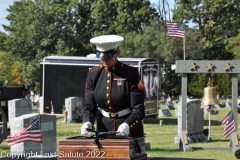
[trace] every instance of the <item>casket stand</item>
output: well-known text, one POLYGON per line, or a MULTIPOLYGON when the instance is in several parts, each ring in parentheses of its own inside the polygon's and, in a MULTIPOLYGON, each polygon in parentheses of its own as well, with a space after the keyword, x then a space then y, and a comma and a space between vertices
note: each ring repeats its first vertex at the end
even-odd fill
POLYGON ((59 141, 59 147, 58 160, 94 160, 98 159, 107 160, 145 160, 147 159, 147 155, 145 152, 145 142, 144 137, 136 138, 130 137, 112 136, 108 136, 103 138, 94 136, 90 137, 91 138, 80 136, 76 136, 78 137, 72 137, 59 141))

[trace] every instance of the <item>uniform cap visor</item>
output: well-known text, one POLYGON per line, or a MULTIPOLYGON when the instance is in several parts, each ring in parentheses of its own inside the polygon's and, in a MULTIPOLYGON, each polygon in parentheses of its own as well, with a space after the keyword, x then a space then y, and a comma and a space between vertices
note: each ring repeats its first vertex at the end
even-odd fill
POLYGON ((118 48, 118 47, 105 52, 99 52, 99 50, 96 54, 96 57, 100 59, 104 60, 108 59, 112 57, 117 53, 118 49, 118 48))
POLYGON ((104 60, 108 59, 112 57, 116 54, 116 52, 114 53, 105 53, 97 52, 96 55, 97 58, 104 60))

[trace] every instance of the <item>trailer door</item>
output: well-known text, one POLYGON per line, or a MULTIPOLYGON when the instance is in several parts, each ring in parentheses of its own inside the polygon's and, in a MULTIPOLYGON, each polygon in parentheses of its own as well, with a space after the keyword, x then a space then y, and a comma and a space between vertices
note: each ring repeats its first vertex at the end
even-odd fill
POLYGON ((158 64, 145 64, 141 65, 141 78, 143 82, 145 90, 145 113, 146 117, 152 117, 154 118, 158 116, 158 100, 159 82, 159 69, 158 64))

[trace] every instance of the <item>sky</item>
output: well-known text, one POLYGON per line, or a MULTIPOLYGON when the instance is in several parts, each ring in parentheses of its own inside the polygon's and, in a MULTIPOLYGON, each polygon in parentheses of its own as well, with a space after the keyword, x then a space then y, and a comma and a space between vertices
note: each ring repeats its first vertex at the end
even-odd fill
MULTIPOLYGON (((9 25, 9 23, 5 18, 9 13, 8 14, 7 8, 9 8, 9 5, 13 5, 14 1, 17 1, 15 0, 0 0, 0 30, 1 32, 5 32, 5 31, 2 26, 3 24, 8 25, 9 25)), ((151 4, 152 3, 158 4, 159 0, 150 0, 151 4)))

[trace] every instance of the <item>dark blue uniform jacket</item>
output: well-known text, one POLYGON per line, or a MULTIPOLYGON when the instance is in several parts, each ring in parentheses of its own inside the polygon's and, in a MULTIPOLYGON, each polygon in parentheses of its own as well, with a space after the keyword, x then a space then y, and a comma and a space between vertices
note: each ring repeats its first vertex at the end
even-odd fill
POLYGON ((89 71, 86 82, 85 95, 85 105, 83 113, 83 122, 89 122, 93 124, 97 116, 97 130, 100 132, 113 131, 117 131, 119 125, 125 122, 130 126, 130 132, 129 136, 136 137, 144 137, 142 120, 145 116, 144 97, 144 88, 139 76, 137 68, 132 67, 122 63, 118 61, 114 67, 110 68, 105 68, 101 65, 93 68, 89 71), (107 112, 118 112, 123 110, 130 107, 131 113, 121 117, 111 118, 103 116, 97 109, 100 108, 107 112))

